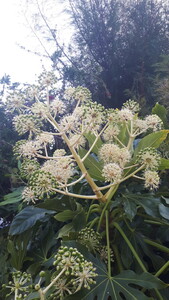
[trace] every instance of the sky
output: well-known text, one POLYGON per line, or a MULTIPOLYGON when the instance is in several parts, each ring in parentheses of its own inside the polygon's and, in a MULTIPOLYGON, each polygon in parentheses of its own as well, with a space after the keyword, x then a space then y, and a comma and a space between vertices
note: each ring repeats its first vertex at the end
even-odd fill
MULTIPOLYGON (((33 26, 31 16, 33 13, 36 14, 36 7, 32 4, 32 0, 27 0, 27 7, 24 3, 26 0, 0 0, 0 79, 4 74, 11 75, 11 82, 24 82, 33 83, 38 75, 42 70, 42 66, 45 66, 46 70, 51 68, 51 62, 47 59, 33 54, 23 49, 19 45, 33 51, 37 51, 43 53, 43 50, 39 43, 37 39, 32 32, 29 25, 33 26), (27 21, 26 20, 24 14, 26 15, 27 21), (28 25, 27 20, 29 23, 28 25)), ((51 16, 56 19, 60 27, 65 27, 66 31, 66 21, 60 11, 64 8, 60 5, 58 0, 55 0, 56 6, 56 16, 51 16)), ((51 10, 52 0, 45 1, 48 3, 48 8, 45 7, 45 13, 50 14, 51 10)), ((51 53, 52 49, 48 48, 51 53)), ((64 33, 68 36, 70 34, 64 33)), ((45 0, 39 0, 42 2, 45 0)), ((63 31, 61 35, 63 37, 63 31)))

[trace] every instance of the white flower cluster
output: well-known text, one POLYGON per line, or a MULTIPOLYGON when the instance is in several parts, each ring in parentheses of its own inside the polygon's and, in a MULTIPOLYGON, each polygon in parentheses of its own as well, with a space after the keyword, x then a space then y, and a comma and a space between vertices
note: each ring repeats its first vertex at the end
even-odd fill
POLYGON ((55 178, 56 182, 64 184, 66 184, 71 177, 73 176, 74 172, 74 164, 71 158, 70 157, 62 156, 57 159, 53 160, 52 159, 45 162, 42 167, 41 170, 42 170, 49 173, 55 178))
MULTIPOLYGON (((144 119, 138 118, 139 104, 131 100, 127 101, 123 106, 121 110, 110 109, 106 110, 102 105, 91 101, 91 94, 85 87, 69 88, 65 93, 66 98, 75 100, 71 106, 75 108, 71 114, 70 109, 66 111, 66 107, 64 102, 54 96, 51 101, 49 94, 49 89, 55 85, 56 79, 53 73, 51 72, 44 74, 39 78, 39 84, 43 84, 44 87, 37 86, 31 91, 33 99, 32 106, 27 101, 23 104, 22 99, 18 97, 15 104, 22 113, 14 118, 14 125, 19 134, 29 134, 29 139, 17 142, 14 148, 16 155, 25 161, 22 166, 21 176, 29 181, 30 189, 25 190, 23 196, 28 202, 48 196, 53 193, 55 189, 60 189, 61 193, 68 193, 68 188, 72 184, 72 178, 77 172, 77 165, 80 169, 80 173, 84 174, 84 168, 80 167, 84 163, 87 156, 94 152, 94 147, 97 148, 97 141, 100 139, 102 146, 99 146, 97 159, 103 163, 102 174, 106 182, 117 184, 121 182, 125 176, 125 169, 132 163, 133 147, 133 142, 136 137, 148 130, 156 131, 162 129, 162 122, 157 115, 146 116, 144 119), (70 155, 66 156, 65 150, 61 149, 55 150, 55 141, 61 139, 67 145, 71 155, 73 155, 75 160, 82 160, 76 164, 70 155), (78 152, 80 147, 85 147, 86 145, 87 149, 85 160, 81 159, 78 152), (50 125, 49 132, 42 131, 41 128, 43 121, 46 129, 47 120, 50 125), (40 98, 37 96, 38 91, 45 93, 45 87, 48 96, 40 98), (41 164, 35 159, 43 159, 41 164), (90 142, 88 137, 92 137, 90 142), (35 160, 31 164, 30 160, 35 160), (37 169, 34 168, 37 163, 37 169)), ((145 186, 151 188, 157 186, 157 175, 152 184, 149 176, 156 172, 160 161, 160 156, 151 149, 146 149, 139 154, 137 163, 138 167, 143 166, 145 170, 144 177, 146 181, 145 186)))
POLYGON ((161 157, 159 153, 153 148, 146 148, 140 152, 138 156, 138 162, 139 162, 145 166, 144 179, 145 177, 145 187, 147 188, 154 189, 158 188, 160 182, 160 178, 157 171, 161 160, 161 157))

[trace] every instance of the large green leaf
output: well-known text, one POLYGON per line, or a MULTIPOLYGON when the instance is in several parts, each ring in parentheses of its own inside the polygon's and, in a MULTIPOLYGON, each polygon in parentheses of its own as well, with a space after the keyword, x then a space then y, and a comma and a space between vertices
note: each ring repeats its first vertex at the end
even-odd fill
MULTIPOLYGON (((88 171, 91 177, 95 179, 100 181, 104 181, 104 179, 102 175, 102 166, 101 162, 97 161, 92 155, 88 155, 88 157, 84 160, 84 164, 88 171)), ((87 150, 81 148, 80 150, 79 148, 79 153, 80 157, 83 157, 87 152, 87 150)))
MULTIPOLYGON (((96 140, 96 136, 90 132, 89 132, 85 134, 84 135, 88 141, 89 143, 89 147, 91 147, 95 141, 96 140)), ((100 149, 103 144, 103 143, 100 137, 99 137, 96 143, 92 149, 92 152, 98 155, 98 153, 100 149)))
POLYGON ((4 196, 4 201, 0 202, 0 206, 2 206, 10 204, 16 203, 22 200, 22 192, 24 188, 25 187, 20 187, 16 189, 13 192, 8 194, 4 196))
POLYGON ((148 135, 141 139, 141 141, 139 142, 137 147, 134 153, 134 157, 142 150, 148 147, 158 148, 162 142, 166 139, 168 134, 169 134, 169 130, 160 130, 162 131, 154 132, 148 135))
POLYGON ((10 227, 9 234, 12 235, 16 235, 21 233, 33 227, 37 221, 41 221, 43 222, 45 218, 46 220, 46 215, 50 215, 55 213, 55 211, 38 208, 33 206, 29 206, 24 209, 18 214, 15 217, 10 227))

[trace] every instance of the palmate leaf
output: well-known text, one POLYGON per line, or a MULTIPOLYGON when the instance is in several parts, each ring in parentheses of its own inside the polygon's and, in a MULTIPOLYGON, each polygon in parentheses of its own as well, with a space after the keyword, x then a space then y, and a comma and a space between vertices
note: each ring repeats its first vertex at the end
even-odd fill
POLYGON ((96 278, 96 284, 92 286, 90 290, 86 290, 84 289, 77 293, 71 296, 67 296, 65 300, 95 300, 93 299, 102 300, 125 300, 123 299, 130 300, 146 300, 151 299, 142 292, 140 288, 144 288, 150 290, 155 288, 160 289, 164 288, 168 286, 154 276, 149 273, 145 272, 139 275, 130 270, 124 271, 118 275, 111 277, 108 276, 107 271, 104 265, 101 261, 96 258, 95 257, 93 262, 96 268, 96 272, 99 274, 96 278))
POLYGON ((147 290, 156 289, 163 289, 167 287, 167 284, 166 284, 154 276, 147 272, 141 274, 137 274, 130 270, 126 270, 115 276, 109 277, 107 273, 106 265, 103 262, 99 257, 95 257, 88 252, 86 247, 74 241, 63 241, 61 245, 65 246, 77 248, 84 256, 86 260, 91 261, 96 269, 95 272, 99 275, 95 279, 97 284, 92 285, 90 290, 83 289, 73 295, 65 297, 65 300, 125 300, 146 300, 150 299, 141 291, 140 286, 147 290))

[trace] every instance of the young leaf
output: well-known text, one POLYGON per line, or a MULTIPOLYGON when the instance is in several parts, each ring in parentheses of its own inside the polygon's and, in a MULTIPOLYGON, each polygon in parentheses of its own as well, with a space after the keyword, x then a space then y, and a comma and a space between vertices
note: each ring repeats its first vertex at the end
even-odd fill
POLYGON ((42 221, 43 223, 43 219, 46 217, 47 213, 48 215, 55 214, 55 211, 38 208, 33 206, 29 206, 29 207, 24 208, 20 213, 16 215, 10 227, 9 234, 12 235, 16 235, 21 233, 33 227, 37 221, 42 221))
POLYGON ((66 210, 64 211, 59 213, 54 216, 54 218, 58 221, 65 222, 73 218, 76 212, 71 210, 66 210))
POLYGON ((152 114, 154 114, 158 115, 163 122, 163 123, 166 129, 167 127, 167 112, 166 108, 162 105, 161 105, 158 103, 156 103, 154 107, 152 109, 152 114))
POLYGON ((2 206, 10 204, 16 203, 22 200, 22 192, 24 188, 25 187, 20 187, 16 189, 13 192, 8 194, 4 196, 4 201, 0 202, 0 206, 2 206))

